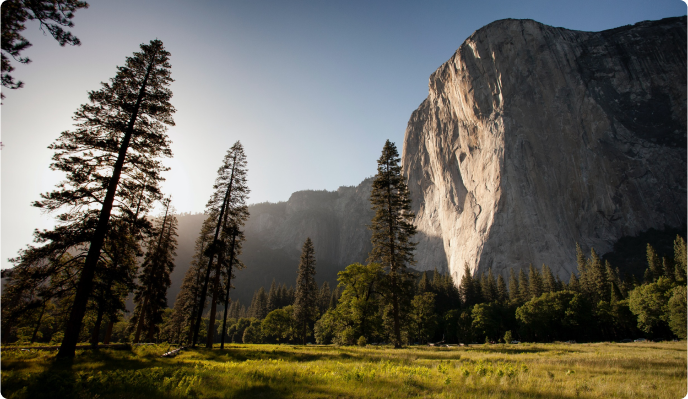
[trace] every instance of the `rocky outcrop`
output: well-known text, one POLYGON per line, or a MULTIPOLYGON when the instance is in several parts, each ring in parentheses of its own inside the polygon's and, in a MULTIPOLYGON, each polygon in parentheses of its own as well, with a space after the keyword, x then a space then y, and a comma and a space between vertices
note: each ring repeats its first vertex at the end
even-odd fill
POLYGON ((575 243, 605 254, 619 238, 653 228, 684 225, 686 216, 686 17, 644 22, 601 32, 583 32, 551 27, 529 20, 499 20, 473 33, 450 59, 430 76, 428 97, 410 117, 403 147, 403 173, 408 177, 419 235, 416 257, 419 269, 430 269, 442 263, 459 282, 466 262, 472 271, 498 271, 546 263, 565 280, 575 268, 575 243))

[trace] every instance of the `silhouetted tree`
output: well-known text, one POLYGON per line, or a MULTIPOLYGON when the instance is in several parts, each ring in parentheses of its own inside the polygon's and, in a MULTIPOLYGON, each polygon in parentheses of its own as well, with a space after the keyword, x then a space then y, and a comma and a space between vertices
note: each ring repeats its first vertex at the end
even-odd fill
POLYGON ((171 284, 170 275, 174 268, 174 259, 176 255, 177 241, 177 220, 175 216, 168 213, 170 201, 169 199, 165 201, 166 208, 164 216, 158 220, 158 233, 149 240, 146 253, 139 277, 139 282, 134 299, 136 305, 135 314, 131 321, 136 327, 134 342, 139 342, 141 332, 145 330, 147 334, 146 338, 150 343, 158 326, 162 321, 162 312, 167 306, 167 290, 171 284))
POLYGON ((317 310, 316 305, 318 290, 314 277, 316 273, 315 270, 316 259, 313 244, 310 238, 307 238, 302 248, 302 252, 297 274, 296 289, 296 293, 293 307, 294 311, 294 318, 300 330, 299 334, 304 346, 308 335, 309 324, 314 321, 317 310))
POLYGON ((127 58, 125 66, 119 67, 117 75, 108 83, 102 83, 103 89, 89 93, 90 103, 82 105, 75 114, 76 130, 63 132, 57 142, 49 147, 56 151, 51 169, 67 173, 67 180, 59 185, 57 190, 46 195, 35 205, 49 211, 68 206, 72 211, 61 215, 61 221, 68 222, 79 218, 82 209, 100 208, 87 255, 80 275, 70 316, 67 322, 63 342, 58 353, 58 357, 73 357, 101 251, 116 198, 128 198, 130 192, 139 192, 141 183, 153 187, 162 179, 159 173, 166 169, 157 158, 171 155, 166 125, 173 125, 172 114, 175 110, 169 102, 173 93, 167 88, 171 82, 169 56, 161 41, 155 39, 148 44, 141 44, 141 51, 127 58), (145 184, 131 176, 145 175, 145 184))
MULTIPOLYGON (((224 158, 221 166, 218 170, 218 176, 213 187, 214 191, 206 206, 207 213, 217 217, 213 241, 206 251, 208 258, 208 263, 197 310, 192 343, 195 347, 198 337, 202 313, 205 307, 206 297, 211 280, 211 272, 215 272, 211 292, 212 296, 211 303, 211 321, 214 322, 217 300, 223 296, 220 281, 221 273, 228 271, 222 268, 229 247, 230 229, 238 234, 238 228, 248 217, 248 211, 245 202, 249 190, 246 184, 246 158, 241 144, 238 140, 228 151, 224 158), (213 268, 213 262, 217 254, 218 260, 213 268)), ((209 331, 206 346, 211 348, 213 332, 209 331)))

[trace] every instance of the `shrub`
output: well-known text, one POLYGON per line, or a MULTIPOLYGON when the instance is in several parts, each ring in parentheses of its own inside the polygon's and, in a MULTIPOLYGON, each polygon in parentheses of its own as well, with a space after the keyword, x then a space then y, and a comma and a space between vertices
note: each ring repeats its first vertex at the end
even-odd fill
POLYGON ((364 336, 360 336, 357 342, 357 345, 360 346, 366 346, 367 342, 366 338, 364 336))

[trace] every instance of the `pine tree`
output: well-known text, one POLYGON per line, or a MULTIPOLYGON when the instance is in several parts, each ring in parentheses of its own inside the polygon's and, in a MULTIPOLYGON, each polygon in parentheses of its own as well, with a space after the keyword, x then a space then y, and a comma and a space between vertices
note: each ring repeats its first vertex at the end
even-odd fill
POLYGON ((686 241, 680 236, 678 234, 674 242, 674 279, 678 282, 682 284, 686 283, 687 258, 686 241))
POLYGON ((530 292, 529 281, 522 267, 519 271, 518 284, 519 299, 520 303, 524 303, 530 301, 530 292))
POLYGON ((249 310, 250 317, 252 317, 260 320, 264 319, 268 312, 267 309, 267 301, 268 297, 262 285, 258 290, 255 291, 252 300, 249 310))
POLYGON ((568 290, 576 292, 582 292, 581 289, 580 283, 577 277, 574 273, 571 273, 570 281, 569 282, 568 286, 568 290))
POLYGON ((491 268, 488 268, 488 272, 486 278, 485 288, 483 289, 485 300, 489 302, 497 301, 498 299, 497 285, 491 268))
POLYGON ((421 278, 418 283, 417 292, 422 294, 423 293, 428 292, 430 289, 430 283, 427 277, 427 272, 423 272, 421 276, 421 278))
POLYGON ((329 305, 331 294, 331 290, 328 282, 326 280, 321 287, 318 296, 318 308, 321 315, 327 311, 329 305))
POLYGON ((531 264, 529 266, 529 298, 539 298, 544 291, 544 284, 542 276, 538 270, 531 264))
POLYGON ((172 316, 171 315, 169 330, 176 332, 183 332, 187 335, 182 340, 191 343, 193 338, 195 316, 200 298, 203 282, 203 278, 208 261, 206 252, 213 240, 214 222, 213 215, 206 217, 202 225, 200 233, 195 242, 194 253, 190 266, 186 273, 174 305, 172 316))
POLYGON ((663 275, 663 269, 660 257, 658 255, 653 247, 648 243, 646 249, 648 267, 649 275, 649 282, 655 281, 663 275))
POLYGON ((508 291, 506 283, 501 273, 498 277, 497 282, 497 297, 500 302, 505 303, 509 300, 509 291, 508 291))
POLYGON ((514 273, 513 269, 509 269, 509 298, 511 302, 516 304, 520 303, 520 297, 518 281, 514 273))
POLYGON ((157 158, 171 155, 166 125, 173 125, 172 114, 175 110, 169 102, 173 93, 167 88, 171 82, 169 56, 161 41, 154 40, 147 44, 141 44, 141 51, 127 58, 125 66, 119 68, 116 76, 100 90, 89 92, 90 103, 82 105, 75 114, 76 130, 63 132, 57 142, 48 148, 56 150, 51 168, 67 173, 67 180, 58 186, 58 190, 43 196, 43 200, 35 205, 49 211, 68 206, 72 211, 61 215, 61 221, 66 223, 82 218, 82 213, 98 214, 88 252, 79 279, 69 319, 66 324, 64 337, 58 357, 74 357, 76 347, 99 259, 108 228, 113 207, 125 213, 128 208, 121 199, 130 197, 132 193, 138 193, 142 182, 131 176, 144 175, 148 190, 162 180, 160 172, 166 169, 157 158))
POLYGON ((466 262, 464 266, 464 271, 459 287, 459 292, 461 297, 462 303, 464 308, 471 308, 477 301, 475 290, 475 286, 468 263, 466 262))
POLYGON ((544 292, 549 293, 557 291, 557 283, 551 271, 550 267, 543 263, 542 268, 543 284, 543 288, 544 292))
POLYGON ((294 317, 296 324, 300 329, 300 336, 304 346, 308 335, 309 325, 316 316, 316 305, 318 290, 314 277, 316 273, 315 268, 316 261, 313 244, 310 238, 307 238, 302 248, 302 252, 297 274, 296 293, 294 303, 294 317))
POLYGON ((277 309, 278 302, 278 290, 277 285, 274 278, 273 279, 269 292, 268 290, 268 298, 267 307, 268 313, 272 311, 277 309))
MULTIPOLYGON (((246 158, 242 144, 238 140, 228 151, 218 172, 218 176, 213 187, 214 191, 206 206, 206 213, 216 217, 215 233, 211 244, 206 251, 208 258, 208 264, 197 308, 192 345, 195 346, 199 335, 202 314, 205 307, 206 299, 211 281, 211 272, 215 272, 211 289, 211 310, 210 319, 214 324, 217 301, 222 295, 221 282, 222 267, 228 249, 233 257, 241 247, 229 248, 231 239, 236 244, 239 233, 239 228, 248 217, 248 210, 245 202, 249 192, 246 182, 246 158), (214 267, 212 266, 217 254, 218 260, 214 267)), ((214 330, 208 332, 206 347, 212 347, 214 330)), ((240 236, 239 243, 243 239, 243 235, 240 236)), ((232 282, 228 281, 229 288, 232 282)))
POLYGON ((387 281, 386 286, 387 297, 391 304, 392 310, 391 314, 393 327, 392 340, 396 348, 401 347, 401 322, 400 313, 403 307, 408 306, 411 292, 409 287, 411 277, 406 266, 414 264, 413 251, 416 245, 411 239, 417 230, 412 223, 414 215, 411 211, 411 203, 409 191, 401 173, 400 159, 395 145, 387 140, 383 148, 382 154, 378 161, 378 171, 372 184, 371 199, 372 208, 375 214, 369 227, 372 231, 372 249, 369 255, 368 262, 375 262, 381 264, 386 270, 387 281))
POLYGON ((162 312, 167 306, 167 290, 171 284, 170 275, 174 268, 174 259, 176 255, 177 241, 177 227, 178 223, 176 217, 169 212, 170 199, 165 201, 166 208, 164 216, 159 219, 158 233, 149 240, 146 254, 139 277, 139 283, 133 300, 136 304, 135 315, 130 321, 136 325, 134 343, 139 343, 141 332, 146 331, 146 340, 150 342, 159 325, 162 321, 162 312))
POLYGON ((588 261, 585 256, 579 244, 577 242, 576 247, 576 257, 577 261, 578 275, 577 280, 580 287, 580 292, 589 295, 593 290, 590 283, 589 278, 589 272, 588 261))

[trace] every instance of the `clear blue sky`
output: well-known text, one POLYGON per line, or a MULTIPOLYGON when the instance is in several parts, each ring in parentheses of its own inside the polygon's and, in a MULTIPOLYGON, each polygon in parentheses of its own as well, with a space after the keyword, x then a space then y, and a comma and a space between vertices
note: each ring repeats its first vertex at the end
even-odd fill
POLYGON ((238 139, 246 148, 249 168, 250 202, 286 201, 292 192, 305 189, 335 189, 342 185, 355 185, 375 173, 376 162, 386 138, 401 147, 409 115, 427 96, 428 76, 447 60, 471 33, 489 23, 502 18, 528 18, 550 25, 579 30, 597 31, 637 22, 687 14, 685 3, 679 0, 509 1, 253 1, 89 0, 90 8, 76 12, 73 31, 82 41, 82 46, 61 48, 51 37, 42 35, 37 24, 29 21, 24 35, 34 44, 25 53, 34 63, 18 66, 12 75, 25 82, 25 88, 16 91, 4 90, 6 97, 1 108, 2 150, 0 154, 1 176, 1 267, 9 266, 6 260, 31 241, 32 229, 52 226, 52 215, 42 215, 29 204, 54 186, 61 176, 48 170, 52 153, 46 148, 64 130, 71 129, 71 116, 80 104, 87 101, 87 92, 115 75, 116 68, 144 42, 160 38, 171 53, 176 126, 170 129, 175 157, 166 163, 172 167, 164 186, 179 212, 202 212, 224 152, 238 139))

